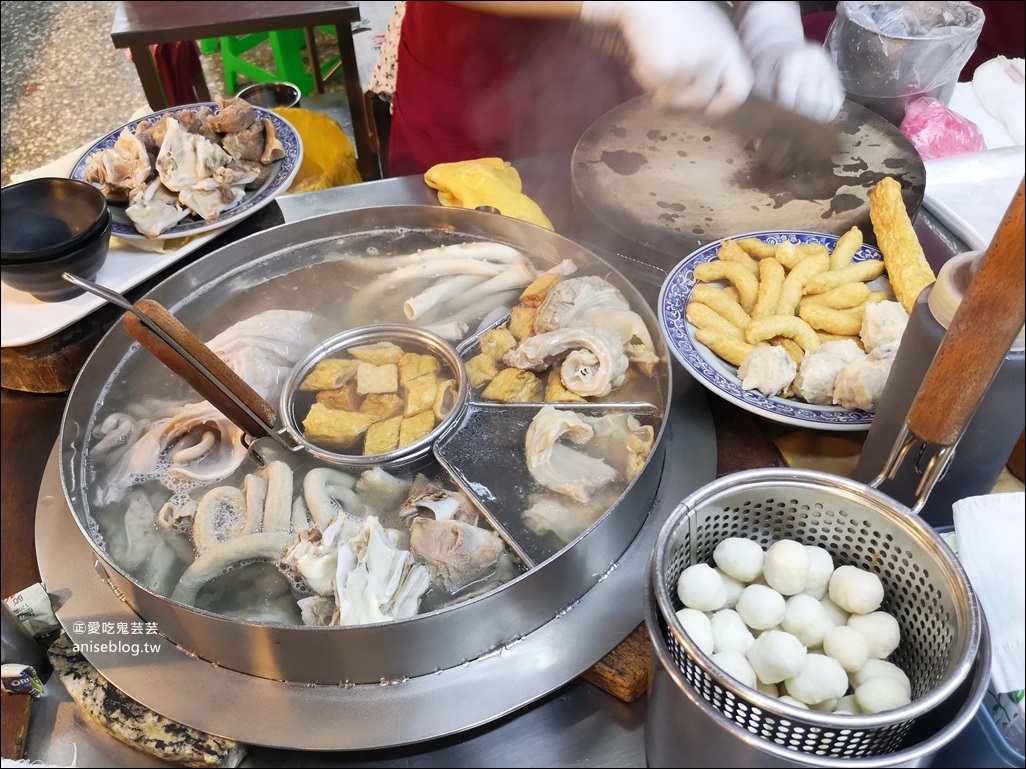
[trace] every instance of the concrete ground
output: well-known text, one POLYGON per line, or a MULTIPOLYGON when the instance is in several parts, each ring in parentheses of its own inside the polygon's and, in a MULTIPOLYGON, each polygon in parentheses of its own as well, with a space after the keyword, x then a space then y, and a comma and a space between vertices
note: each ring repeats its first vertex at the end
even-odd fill
MULTIPOLYGON (((115 49, 109 37, 117 2, 94 1, 66 2, 2 1, 0 7, 2 38, 0 45, 0 78, 3 82, 0 109, 0 153, 2 168, 1 184, 8 184, 11 174, 27 172, 102 137, 127 122, 135 112, 147 104, 134 67, 124 50, 115 49)), ((338 120, 351 135, 341 73, 336 73, 326 84, 327 94, 317 98, 318 105, 338 120)), ((212 97, 224 93, 224 77, 219 53, 200 56, 212 97)), ((268 68, 272 59, 267 43, 252 51, 252 60, 268 68)), ((333 40, 326 36, 317 42, 322 61, 331 57, 333 40)), ((391 4, 368 3, 368 14, 387 18, 391 4)), ((362 31, 370 39, 373 30, 362 31)), ((318 108, 304 100, 303 106, 318 108)), ((383 23, 375 18, 375 27, 383 23)))

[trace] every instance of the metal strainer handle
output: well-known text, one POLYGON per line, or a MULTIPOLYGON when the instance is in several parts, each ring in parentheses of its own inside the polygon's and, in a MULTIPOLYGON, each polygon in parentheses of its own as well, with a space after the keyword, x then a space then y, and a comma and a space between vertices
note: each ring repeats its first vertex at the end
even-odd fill
POLYGON ((116 291, 69 273, 65 273, 61 276, 67 281, 107 300, 127 311, 122 321, 129 334, 166 366, 186 381, 243 431, 254 437, 270 436, 280 440, 278 432, 274 429, 277 419, 275 410, 208 347, 165 308, 157 302, 144 299, 135 304, 116 291))
POLYGON ((917 491, 917 504, 912 510, 915 514, 922 508, 931 489, 940 478, 954 453, 957 442, 1002 364, 1026 317, 1026 275, 1024 255, 1024 187, 1022 182, 956 312, 910 409, 905 428, 900 434, 881 473, 872 486, 891 478, 917 441, 941 448, 923 471, 917 491))

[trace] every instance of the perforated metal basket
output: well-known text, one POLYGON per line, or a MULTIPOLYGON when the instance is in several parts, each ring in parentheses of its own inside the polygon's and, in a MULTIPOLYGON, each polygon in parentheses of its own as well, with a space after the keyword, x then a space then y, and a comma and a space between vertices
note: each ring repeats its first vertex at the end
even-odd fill
POLYGON ((891 498, 863 484, 816 471, 773 468, 737 472, 706 485, 680 503, 661 529, 652 559, 651 589, 661 620, 660 629, 650 635, 664 638, 667 653, 692 687, 718 711, 755 736, 794 750, 826 757, 849 758, 879 756, 899 751, 915 721, 945 701, 963 682, 973 666, 980 643, 982 617, 976 596, 955 556, 932 528, 891 498), (713 548, 726 537, 748 537, 766 548, 777 540, 790 539, 829 550, 836 566, 851 565, 877 573, 885 586, 882 609, 898 619, 902 643, 889 659, 907 672, 912 686, 912 702, 905 707, 873 715, 836 715, 797 708, 753 690, 726 674, 693 644, 675 614, 682 606, 675 587, 682 571, 693 564, 712 562, 713 548))

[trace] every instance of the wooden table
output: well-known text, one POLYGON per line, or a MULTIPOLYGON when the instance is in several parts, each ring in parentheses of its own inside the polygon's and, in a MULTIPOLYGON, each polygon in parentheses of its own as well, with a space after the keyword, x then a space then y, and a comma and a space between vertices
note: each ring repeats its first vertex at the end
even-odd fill
POLYGON ((129 48, 150 107, 156 111, 170 106, 160 81, 150 45, 291 29, 309 29, 321 26, 335 26, 347 98, 352 118, 359 170, 365 180, 380 178, 380 174, 374 161, 368 117, 363 97, 352 34, 351 24, 360 20, 359 2, 186 2, 151 1, 147 2, 118 2, 110 36, 115 48, 129 48))

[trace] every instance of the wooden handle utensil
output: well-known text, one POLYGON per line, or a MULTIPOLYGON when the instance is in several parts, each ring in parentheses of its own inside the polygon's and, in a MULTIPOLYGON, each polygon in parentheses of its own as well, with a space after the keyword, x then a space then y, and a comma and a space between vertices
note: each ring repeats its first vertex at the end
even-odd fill
POLYGON ((268 403, 231 369, 208 347, 165 308, 155 301, 144 299, 136 303, 135 307, 193 357, 209 374, 203 371, 168 344, 137 315, 130 313, 124 314, 123 323, 128 333, 164 364, 186 381, 234 423, 251 436, 261 436, 267 433, 266 427, 255 420, 226 394, 210 376, 219 381, 270 427, 275 427, 277 417, 274 408, 268 403))
POLYGON ((940 446, 953 446, 969 422, 1024 322, 1026 303, 1024 244, 1024 186, 1021 182, 1018 190, 955 314, 911 407, 907 422, 910 433, 925 443, 940 446))

